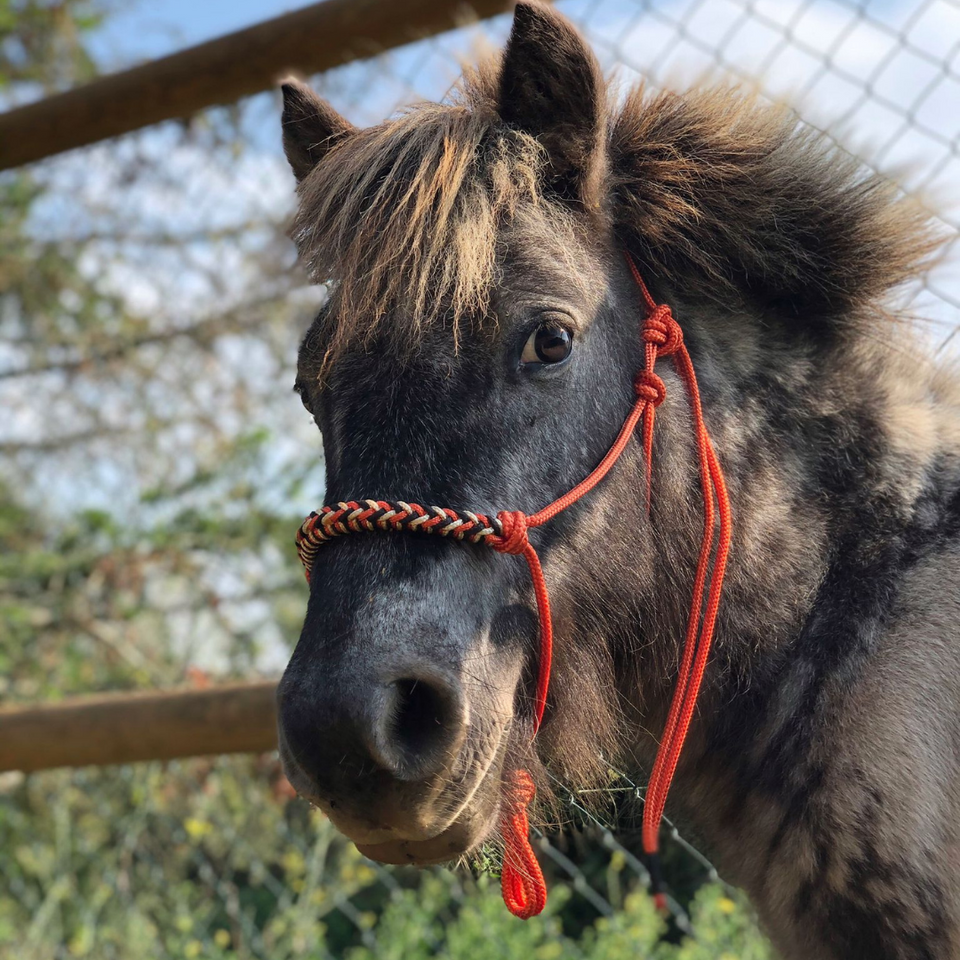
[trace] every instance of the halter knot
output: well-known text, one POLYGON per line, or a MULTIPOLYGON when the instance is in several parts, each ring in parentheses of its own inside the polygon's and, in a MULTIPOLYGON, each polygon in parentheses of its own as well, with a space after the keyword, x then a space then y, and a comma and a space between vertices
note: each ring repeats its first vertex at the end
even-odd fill
POLYGON ((662 379, 654 372, 647 370, 642 370, 636 377, 634 385, 637 396, 656 407, 662 403, 666 395, 666 388, 662 379))
POLYGON ((670 306, 662 303, 654 310, 644 322, 641 331, 642 340, 656 347, 659 356, 666 357, 676 353, 683 344, 683 335, 681 327, 673 317, 670 306))
POLYGON ((507 781, 508 788, 505 793, 503 801, 505 811, 511 815, 526 809, 535 797, 536 789, 531 775, 524 769, 512 770, 507 781))
POLYGON ((528 547, 527 524, 527 515, 521 511, 500 511, 497 516, 502 528, 502 535, 489 541, 492 547, 499 552, 510 554, 523 554, 528 547))

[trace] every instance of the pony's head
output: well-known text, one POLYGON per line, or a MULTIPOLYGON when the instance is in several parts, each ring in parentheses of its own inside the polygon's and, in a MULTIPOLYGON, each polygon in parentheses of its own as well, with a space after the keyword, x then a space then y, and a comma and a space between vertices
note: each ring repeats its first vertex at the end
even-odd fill
MULTIPOLYGON (((419 503, 495 515, 501 508, 532 513, 583 480, 608 449, 634 399, 633 382, 644 355, 638 333, 644 310, 623 252, 637 257, 654 289, 688 314, 691 352, 708 355, 702 331, 714 326, 738 375, 749 377, 761 325, 805 346, 837 338, 861 304, 907 272, 921 246, 899 238, 884 189, 796 129, 788 114, 752 107, 729 93, 646 97, 638 90, 614 110, 595 59, 573 27, 544 5, 521 2, 503 58, 466 77, 452 103, 420 105, 374 128, 358 130, 298 82, 284 85, 284 147, 300 187, 295 233, 303 261, 331 297, 302 344, 296 386, 323 434, 328 503, 365 498, 419 503), (746 317, 762 317, 739 340, 729 332, 746 317)), ((544 728, 531 747, 537 625, 529 574, 519 559, 433 538, 385 534, 342 538, 315 557, 306 622, 279 692, 281 748, 289 778, 368 855, 391 862, 449 861, 489 836, 501 802, 501 772, 521 762, 543 781, 542 758, 562 777, 589 780, 625 734, 640 729, 639 664, 650 672, 649 703, 668 687, 686 596, 671 579, 691 572, 698 538, 696 477, 682 388, 665 374, 674 396, 664 406, 656 522, 673 534, 660 542, 643 509, 641 451, 632 444, 601 488, 534 534, 550 585, 556 631, 554 675, 544 728)), ((709 400, 734 404, 720 391, 709 400)))
MULTIPOLYGON (((640 341, 622 317, 637 313, 636 295, 611 231, 606 181, 606 91, 593 57, 573 30, 549 11, 528 4, 520 8, 503 64, 469 77, 455 103, 420 106, 375 128, 357 131, 300 85, 285 86, 285 149, 300 183, 301 205, 295 229, 302 256, 317 279, 332 281, 331 299, 302 345, 297 386, 323 433, 328 503, 360 497, 410 501, 494 514, 503 507, 532 512, 583 478, 610 445, 630 404, 640 341)), ((303 633, 282 685, 280 715, 285 758, 294 784, 366 852, 389 861, 452 859, 487 836, 500 803, 500 773, 530 739, 537 628, 528 571, 521 561, 462 544, 388 535, 346 540, 320 552, 312 570, 310 603, 303 633)), ((581 561, 562 546, 586 516, 576 513, 537 539, 554 587, 557 623, 563 623, 562 570, 581 561)), ((576 708, 591 740, 590 756, 611 726, 599 694, 581 692, 576 708)), ((607 687, 609 668, 585 647, 569 666, 587 690, 607 687)))

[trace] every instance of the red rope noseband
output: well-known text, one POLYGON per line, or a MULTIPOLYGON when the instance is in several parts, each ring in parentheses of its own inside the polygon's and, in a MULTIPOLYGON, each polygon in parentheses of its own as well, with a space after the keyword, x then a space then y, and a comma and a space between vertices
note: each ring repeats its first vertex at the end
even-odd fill
MULTIPOLYGON (((646 794, 643 819, 643 846, 651 865, 652 889, 659 907, 666 905, 659 881, 658 838, 665 802, 694 712, 713 637, 731 539, 732 517, 723 474, 704 423, 696 375, 680 329, 667 305, 655 303, 629 254, 627 260, 648 312, 641 329, 645 362, 635 381, 636 400, 612 446, 595 469, 573 489, 531 516, 519 511, 500 511, 496 517, 407 503, 368 500, 342 502, 311 514, 297 533, 297 549, 308 580, 318 548, 338 536, 355 533, 385 531, 429 534, 488 546, 501 553, 522 555, 528 563, 538 608, 540 636, 539 667, 534 707, 533 736, 538 732, 544 713, 551 669, 553 633, 547 586, 539 558, 528 538, 528 530, 544 524, 584 496, 604 478, 625 449, 642 417, 642 442, 645 458, 647 511, 651 504, 653 432, 656 408, 665 400, 666 386, 653 369, 659 357, 672 357, 676 372, 685 385, 693 419, 704 504, 704 526, 682 658, 676 688, 646 794), (719 516, 719 538, 714 552, 715 524, 719 516)), ((525 769, 510 771, 500 813, 500 826, 505 845, 502 888, 505 904, 522 920, 540 913, 546 902, 546 889, 540 867, 530 844, 527 809, 536 792, 532 778, 525 769)))

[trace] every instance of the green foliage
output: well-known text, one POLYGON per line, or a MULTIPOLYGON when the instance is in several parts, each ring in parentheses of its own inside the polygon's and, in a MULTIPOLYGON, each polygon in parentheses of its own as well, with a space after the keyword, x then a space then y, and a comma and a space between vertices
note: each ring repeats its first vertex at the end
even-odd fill
POLYGON ((600 960, 773 960, 773 955, 750 921, 748 908, 741 899, 733 899, 718 885, 704 886, 694 900, 692 917, 698 937, 674 944, 664 940, 665 924, 646 892, 637 889, 626 897, 620 910, 611 917, 600 917, 578 940, 564 936, 561 917, 575 892, 568 886, 554 884, 546 914, 526 922, 519 922, 505 911, 496 885, 482 880, 467 898, 451 899, 451 887, 435 878, 426 878, 416 891, 403 891, 388 904, 375 927, 379 945, 375 948, 362 947, 348 953, 348 960, 422 960, 441 955, 453 960, 500 960, 504 957, 525 957, 534 960, 563 960, 570 957, 600 960))
POLYGON ((14 83, 35 83, 48 92, 79 79, 88 79, 96 70, 81 40, 82 34, 97 26, 101 22, 103 14, 100 3, 89 0, 63 0, 55 4, 47 0, 0 0, 0 90, 14 83))
POLYGON ((746 960, 775 960, 775 956, 767 941, 758 933, 749 906, 744 896, 732 897, 718 885, 707 885, 699 890, 692 904, 691 917, 698 938, 686 940, 664 956, 664 960, 746 960))
POLYGON ((351 897, 370 883, 372 870, 359 868, 342 843, 334 848, 332 829, 300 803, 288 805, 264 787, 273 765, 241 758, 212 763, 156 764, 122 770, 51 773, 21 781, 0 803, 0 842, 7 854, 2 873, 7 896, 0 898, 0 957, 87 956, 136 960, 143 958, 235 955, 240 942, 259 956, 281 959, 300 955, 311 942, 323 942, 324 891, 320 883, 337 884, 344 896, 351 897))
POLYGON ((597 919, 574 936, 566 932, 565 919, 580 896, 557 876, 552 877, 546 914, 523 923, 506 912, 494 879, 443 870, 389 870, 366 861, 315 811, 284 793, 275 759, 238 757, 100 770, 63 771, 6 780, 0 788, 0 890, 0 958, 14 960, 84 957, 111 960, 254 957, 269 960, 425 960, 439 955, 454 960, 499 960, 503 958, 613 960, 772 960, 772 955, 753 926, 747 906, 716 885, 703 887, 692 902, 692 919, 698 938, 675 944, 662 939, 666 924, 644 891, 624 878, 626 893, 612 917, 597 919))

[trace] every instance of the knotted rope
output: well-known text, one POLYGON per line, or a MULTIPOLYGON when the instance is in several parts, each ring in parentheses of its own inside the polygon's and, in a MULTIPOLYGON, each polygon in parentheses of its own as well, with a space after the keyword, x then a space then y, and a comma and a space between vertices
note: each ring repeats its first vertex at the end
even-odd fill
POLYGON ((527 810, 535 795, 535 786, 529 773, 522 769, 515 769, 508 774, 511 778, 504 796, 500 816, 500 828, 504 843, 504 860, 501 878, 501 887, 503 899, 509 910, 520 919, 527 919, 541 913, 546 903, 546 887, 540 866, 529 842, 529 826, 527 810))
MULTIPOLYGON (((704 423, 697 381, 681 330, 667 305, 654 302, 630 255, 627 260, 648 312, 641 329, 645 362, 635 381, 636 400, 612 445, 596 468, 571 490, 531 516, 519 511, 500 511, 494 519, 482 514, 398 501, 346 501, 310 514, 297 533, 297 549, 308 580, 318 548, 333 539, 346 534, 381 531, 428 534, 488 546, 499 552, 523 556, 528 564, 538 608, 540 640, 538 677, 534 705, 533 737, 538 733, 545 709, 551 669, 553 633, 548 591, 539 558, 527 532, 546 523, 592 490, 608 473, 627 446, 641 418, 646 475, 646 506, 650 509, 652 485, 652 455, 655 412, 666 396, 666 386, 653 369, 659 357, 672 357, 675 369, 685 386, 693 418, 704 503, 704 527, 681 665, 673 698, 646 795, 643 819, 643 846, 649 860, 653 892, 659 907, 666 906, 660 883, 658 852, 659 829, 667 796, 695 708, 712 641, 731 539, 732 517, 723 474, 704 423), (714 556, 715 522, 719 513, 719 540, 714 556), (701 620, 705 590, 708 604, 701 620)), ((526 770, 509 771, 499 818, 505 849, 501 888, 506 906, 524 920, 541 912, 547 900, 543 876, 529 840, 527 809, 536 794, 533 780, 526 770)))

